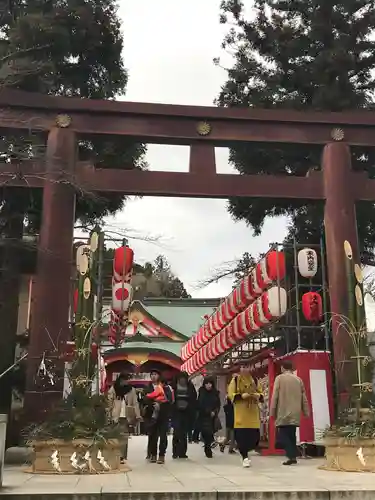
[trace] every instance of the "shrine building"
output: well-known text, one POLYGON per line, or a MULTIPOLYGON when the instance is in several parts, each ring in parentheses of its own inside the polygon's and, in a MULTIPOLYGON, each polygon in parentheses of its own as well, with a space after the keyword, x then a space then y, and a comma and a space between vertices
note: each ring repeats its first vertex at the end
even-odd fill
MULTIPOLYGON (((132 374, 131 380, 134 385, 143 385, 150 380, 150 373, 152 369, 159 369, 167 380, 171 380, 180 369, 182 362, 180 355, 181 348, 205 320, 205 316, 209 316, 219 304, 221 299, 195 299, 146 298, 141 301, 135 300, 130 307, 129 321, 124 340, 119 347, 115 347, 108 341, 108 335, 104 330, 102 345, 102 355, 106 364, 107 382, 111 383, 118 374, 123 371, 132 374)), ((110 316, 103 311, 103 318, 110 316)), ((109 305, 103 308, 111 309, 109 305)))

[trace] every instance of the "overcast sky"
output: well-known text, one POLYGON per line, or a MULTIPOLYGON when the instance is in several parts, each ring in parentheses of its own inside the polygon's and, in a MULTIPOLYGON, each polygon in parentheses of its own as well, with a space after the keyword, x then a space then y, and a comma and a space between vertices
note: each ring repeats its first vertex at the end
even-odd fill
MULTIPOLYGON (((126 100, 191 105, 211 105, 226 77, 225 72, 213 65, 212 58, 222 55, 220 47, 226 29, 219 22, 219 0, 120 0, 120 14, 122 19, 125 43, 124 60, 129 72, 126 100)), ((130 240, 138 262, 152 261, 160 252, 167 256, 173 270, 194 297, 213 297, 226 295, 231 289, 231 280, 225 280, 198 291, 196 284, 224 262, 240 257, 245 250, 255 255, 266 250, 270 242, 281 241, 285 234, 285 219, 274 219, 267 222, 261 237, 255 238, 244 223, 235 223, 227 212, 225 200, 206 200, 150 197, 129 200, 124 211, 107 222, 120 228, 131 228, 139 234, 162 235, 162 247, 141 241, 130 240)), ((188 171, 188 147, 178 146, 149 145, 147 159, 151 170, 188 171)), ((228 173, 233 171, 228 164, 228 150, 216 149, 218 173, 228 173)))

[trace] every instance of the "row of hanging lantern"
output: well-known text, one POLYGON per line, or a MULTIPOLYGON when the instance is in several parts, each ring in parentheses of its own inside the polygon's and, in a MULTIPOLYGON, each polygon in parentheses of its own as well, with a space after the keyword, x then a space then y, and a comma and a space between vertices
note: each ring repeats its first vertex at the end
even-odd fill
POLYGON ((285 289, 277 286, 273 286, 261 295, 243 311, 236 315, 234 319, 207 343, 185 362, 181 369, 189 374, 191 374, 203 368, 207 363, 211 362, 239 343, 243 341, 247 336, 260 330, 281 317, 285 314, 287 307, 287 294, 285 289))
POLYGON ((284 252, 276 250, 271 250, 250 272, 219 306, 215 312, 208 318, 198 331, 187 343, 181 350, 181 356, 184 361, 188 360, 193 355, 216 335, 242 311, 251 303, 258 298, 269 285, 276 281, 281 281, 285 276, 286 269, 284 252))
MULTIPOLYGON (((284 251, 271 250, 250 272, 222 303, 197 332, 182 349, 181 354, 184 363, 181 369, 191 374, 197 371, 242 341, 246 336, 262 329, 285 314, 287 307, 287 291, 279 286, 268 287, 273 283, 282 281, 286 274, 286 264, 284 251)), ((310 248, 304 248, 297 253, 297 265, 299 273, 302 277, 310 279, 316 275, 318 268, 318 257, 316 251, 310 248)), ((321 319, 323 312, 322 298, 319 293, 312 291, 303 294, 301 300, 303 314, 307 320, 313 322, 321 319)))
POLYGON ((133 290, 131 282, 133 271, 134 253, 132 249, 126 245, 124 245, 114 250, 112 285, 112 292, 111 315, 109 323, 109 341, 114 345, 123 341, 125 337, 125 333, 128 322, 128 314, 133 295, 133 290))

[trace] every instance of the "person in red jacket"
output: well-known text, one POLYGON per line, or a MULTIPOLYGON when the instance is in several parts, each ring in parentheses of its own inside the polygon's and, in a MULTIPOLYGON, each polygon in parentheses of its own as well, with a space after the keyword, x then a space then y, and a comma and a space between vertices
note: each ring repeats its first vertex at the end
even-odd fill
POLYGON ((164 464, 168 442, 167 435, 172 403, 173 403, 173 392, 170 386, 164 383, 161 378, 161 373, 157 370, 152 370, 150 375, 151 377, 151 383, 145 388, 145 394, 143 399, 144 411, 143 417, 148 431, 147 459, 152 463, 156 463, 164 464), (159 441, 159 457, 157 460, 157 449, 159 441))
POLYGON ((153 410, 151 417, 152 420, 156 421, 158 418, 160 410, 161 404, 166 403, 168 402, 166 397, 164 388, 162 384, 160 384, 151 392, 147 394, 146 395, 145 397, 151 401, 153 410))

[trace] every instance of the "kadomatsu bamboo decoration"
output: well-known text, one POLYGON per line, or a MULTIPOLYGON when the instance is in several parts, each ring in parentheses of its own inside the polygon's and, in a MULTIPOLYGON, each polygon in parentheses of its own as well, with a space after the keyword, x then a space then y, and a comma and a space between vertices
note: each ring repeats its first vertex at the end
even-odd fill
POLYGON ((94 324, 94 301, 96 285, 96 277, 98 269, 98 245, 100 240, 100 236, 97 231, 93 231, 91 234, 87 244, 79 246, 76 253, 76 258, 78 274, 78 292, 77 309, 75 314, 74 335, 75 348, 78 355, 76 362, 72 369, 74 380, 80 380, 83 385, 90 386, 94 373, 97 362, 96 357, 92 356, 92 336, 94 324))
POLYGON ((357 419, 360 419, 361 409, 368 406, 370 397, 372 396, 372 359, 369 352, 365 315, 363 293, 363 275, 359 263, 354 263, 352 249, 349 242, 345 241, 344 245, 347 282, 348 304, 348 319, 347 330, 353 344, 354 350, 352 359, 355 364, 355 372, 356 382, 352 384, 355 394, 357 413, 357 419))

